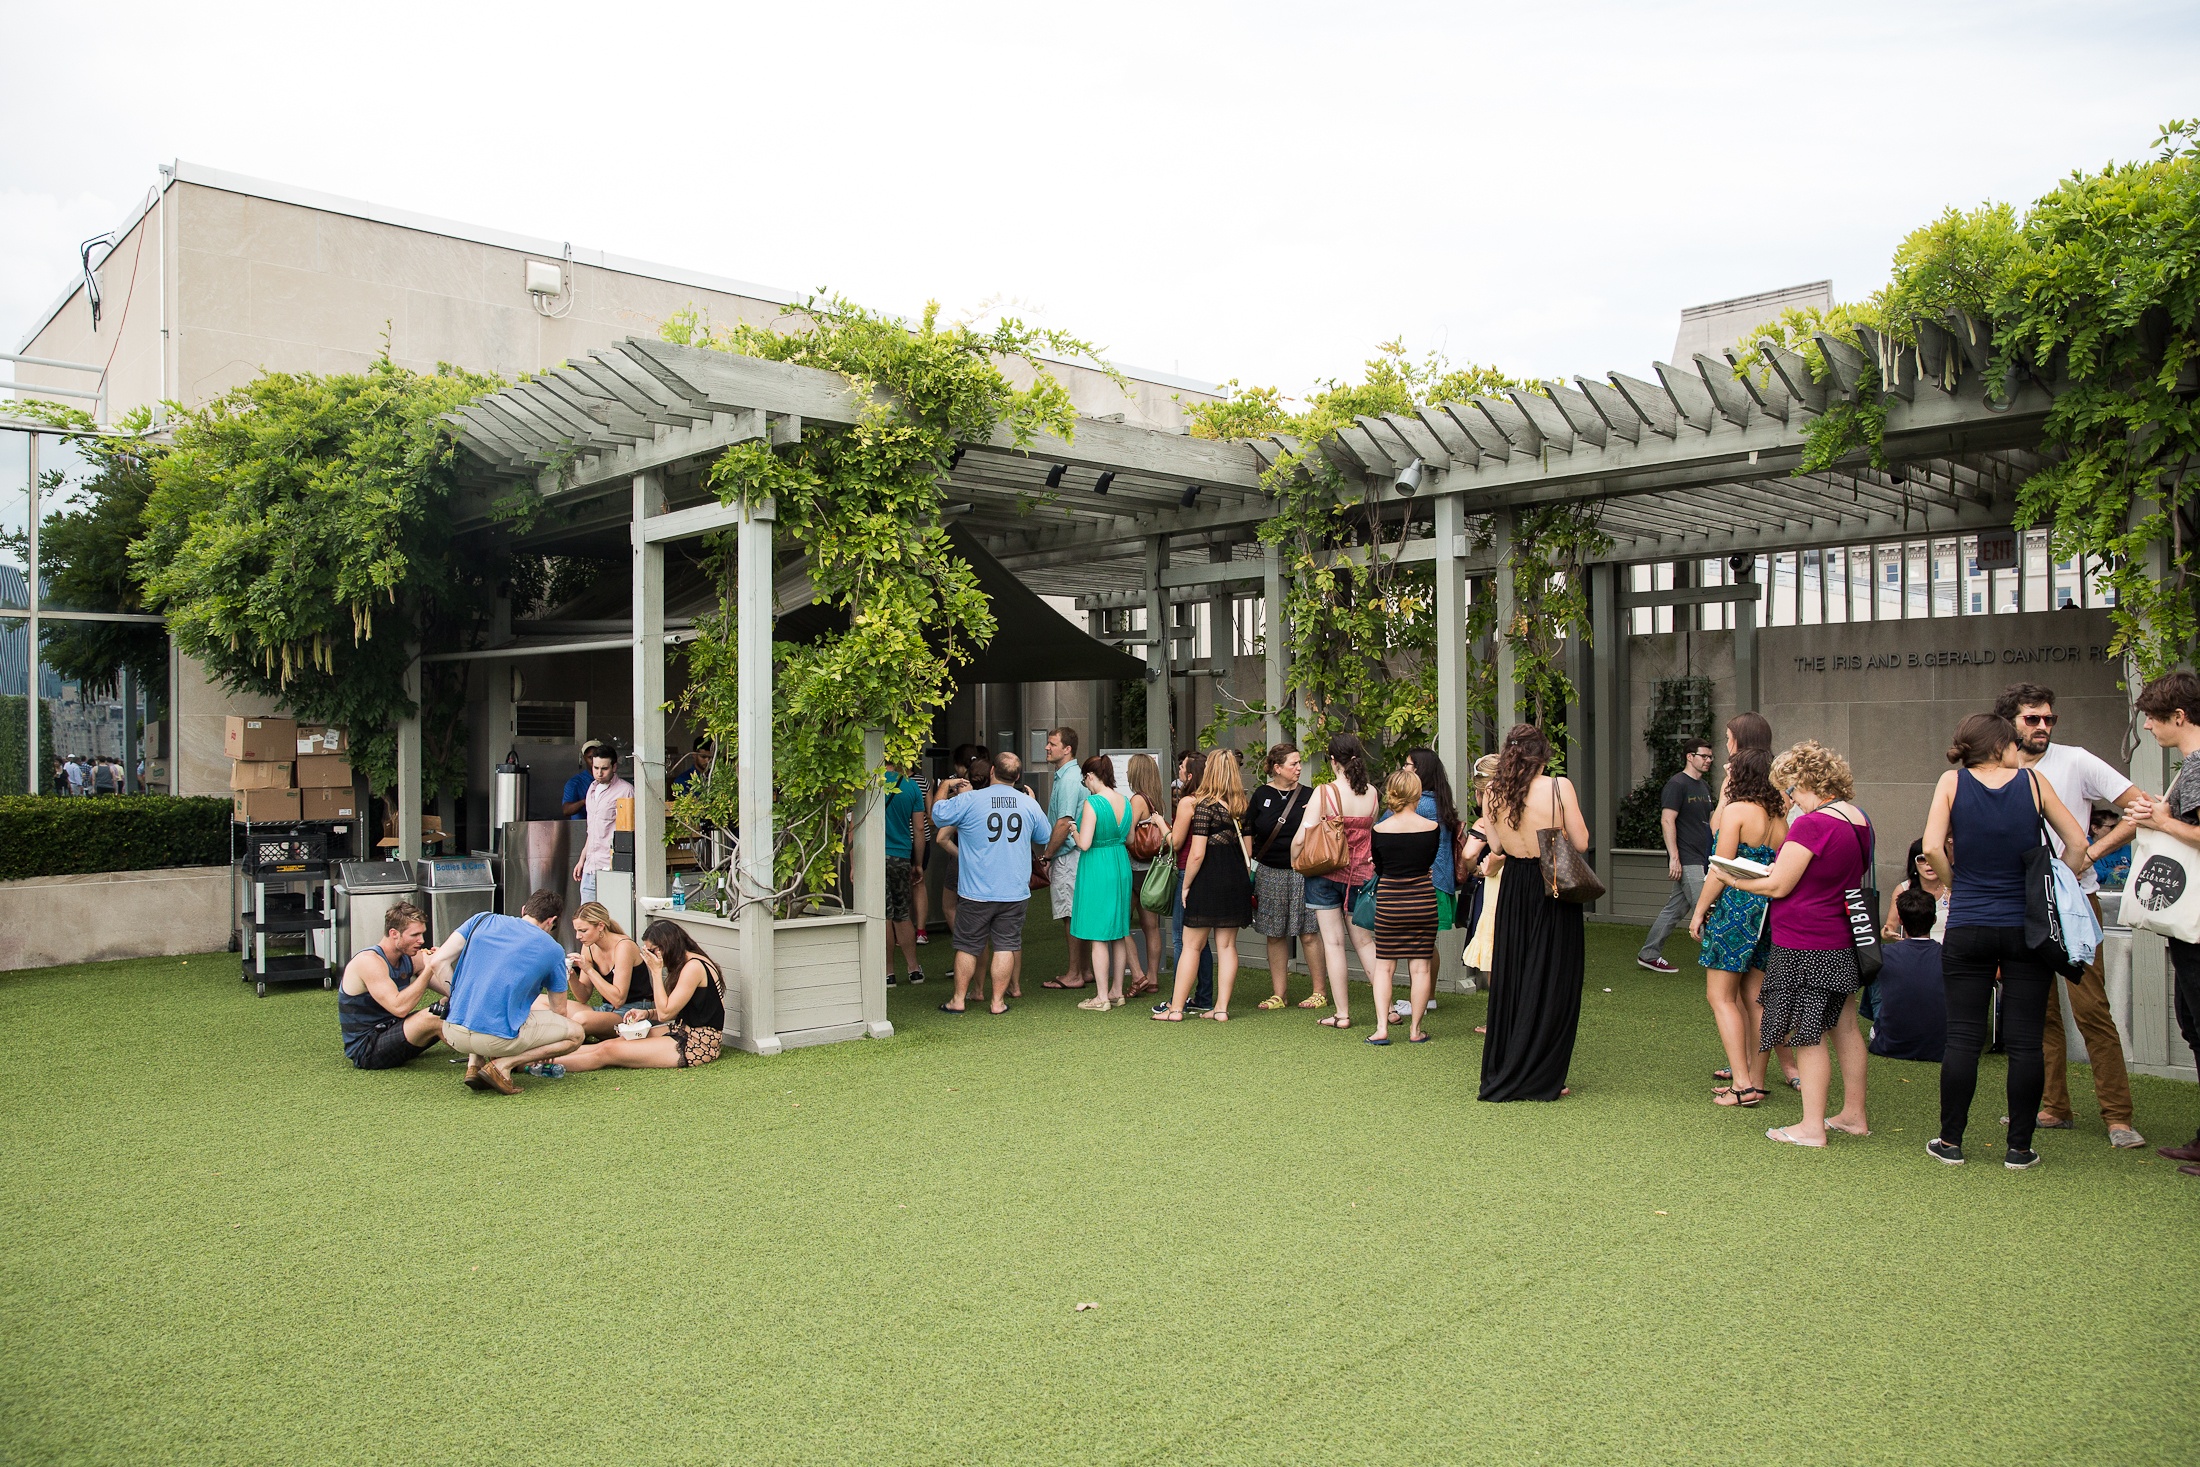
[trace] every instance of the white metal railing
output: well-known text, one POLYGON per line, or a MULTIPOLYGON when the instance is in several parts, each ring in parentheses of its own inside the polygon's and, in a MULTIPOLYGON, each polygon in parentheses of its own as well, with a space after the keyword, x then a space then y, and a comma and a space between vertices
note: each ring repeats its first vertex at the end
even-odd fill
POLYGON ((96 404, 95 416, 103 417, 106 404, 105 366, 8 353, 0 353, 0 361, 19 366, 32 366, 84 374, 95 379, 95 387, 91 390, 26 383, 18 381, 0 381, 0 391, 11 391, 28 398, 59 397, 90 401, 96 404))

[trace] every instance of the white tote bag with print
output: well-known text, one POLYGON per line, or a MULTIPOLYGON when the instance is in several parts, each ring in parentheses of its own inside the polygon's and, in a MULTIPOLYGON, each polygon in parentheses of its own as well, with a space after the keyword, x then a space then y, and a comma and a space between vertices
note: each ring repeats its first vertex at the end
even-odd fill
POLYGON ((2200 849, 2174 836, 2152 829, 2142 829, 2134 839, 2131 866, 2120 910, 2124 923, 2135 929, 2151 931, 2186 942, 2200 942, 2200 849))

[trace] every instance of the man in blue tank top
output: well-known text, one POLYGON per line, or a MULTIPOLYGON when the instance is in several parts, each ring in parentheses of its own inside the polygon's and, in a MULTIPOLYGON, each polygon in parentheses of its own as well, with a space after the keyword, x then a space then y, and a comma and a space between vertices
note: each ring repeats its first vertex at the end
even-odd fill
POLYGON ((380 944, 363 949, 348 961, 338 987, 338 1007, 344 1054, 360 1069, 398 1068, 423 1054, 442 1037, 442 1017, 431 1009, 415 1007, 433 984, 427 964, 416 969, 415 960, 426 940, 426 914, 408 902, 397 902, 386 909, 386 932, 380 944))
POLYGON ((569 1013, 567 955, 552 935, 562 913, 562 898, 555 892, 541 889, 528 896, 519 918, 487 913, 470 919, 436 949, 428 969, 430 982, 447 973, 451 1008, 442 1028, 445 1042, 470 1057, 464 1082, 471 1088, 515 1095, 521 1092, 510 1078, 514 1069, 572 1052, 586 1035, 581 1021, 569 1013))

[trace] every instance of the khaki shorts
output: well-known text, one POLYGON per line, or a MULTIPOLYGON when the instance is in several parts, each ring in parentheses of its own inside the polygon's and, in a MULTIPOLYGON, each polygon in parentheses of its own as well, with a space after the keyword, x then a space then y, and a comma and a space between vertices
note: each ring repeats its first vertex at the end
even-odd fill
POLYGON ((570 1021, 545 1009, 531 1010, 517 1037, 508 1038, 476 1032, 448 1021, 443 1026, 443 1041, 457 1052, 493 1059, 514 1056, 549 1044, 563 1042, 573 1037, 570 1021))

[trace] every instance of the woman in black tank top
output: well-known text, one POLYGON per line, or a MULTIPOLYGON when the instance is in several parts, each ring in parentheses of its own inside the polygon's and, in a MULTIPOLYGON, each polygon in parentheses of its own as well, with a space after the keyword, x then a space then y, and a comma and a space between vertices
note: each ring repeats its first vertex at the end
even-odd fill
POLYGON ((568 1073, 612 1067, 637 1068, 685 1068, 709 1063, 720 1057, 725 1019, 724 980, 715 963, 695 948, 685 930, 673 921, 658 919, 645 930, 641 946, 653 1003, 649 1016, 654 1022, 646 1038, 613 1038, 585 1045, 562 1060, 568 1073))

